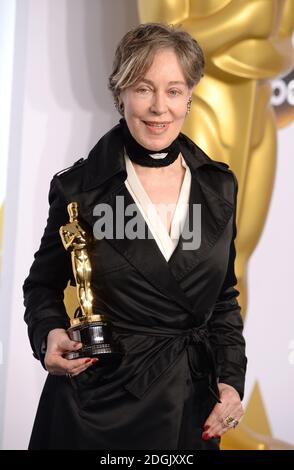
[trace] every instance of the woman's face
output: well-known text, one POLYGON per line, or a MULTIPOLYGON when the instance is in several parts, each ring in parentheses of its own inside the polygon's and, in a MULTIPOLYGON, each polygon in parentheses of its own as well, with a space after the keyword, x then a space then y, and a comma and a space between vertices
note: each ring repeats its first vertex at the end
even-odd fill
POLYGON ((188 88, 182 69, 176 54, 173 49, 167 49, 158 50, 155 56, 152 65, 141 80, 134 85, 121 91, 120 98, 124 105, 124 115, 130 131, 133 137, 144 147, 151 150, 159 150, 170 145, 180 132, 187 112, 187 103, 192 93, 192 89, 188 88))

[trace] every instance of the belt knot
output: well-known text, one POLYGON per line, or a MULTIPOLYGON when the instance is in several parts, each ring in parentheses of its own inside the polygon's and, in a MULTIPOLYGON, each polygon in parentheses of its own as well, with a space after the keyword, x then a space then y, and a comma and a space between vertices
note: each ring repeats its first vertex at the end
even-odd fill
POLYGON ((206 328, 200 327, 194 327, 189 331, 191 331, 190 336, 193 342, 196 343, 202 343, 208 339, 208 332, 206 328))

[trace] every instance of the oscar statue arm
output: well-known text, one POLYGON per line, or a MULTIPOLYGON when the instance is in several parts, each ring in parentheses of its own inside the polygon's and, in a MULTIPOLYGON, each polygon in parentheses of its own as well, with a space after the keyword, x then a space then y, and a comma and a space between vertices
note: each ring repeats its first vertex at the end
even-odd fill
POLYGON ((52 329, 59 328, 67 329, 69 325, 69 321, 63 301, 64 297, 64 290, 72 276, 71 260, 70 253, 64 249, 59 233, 60 226, 66 224, 68 220, 67 204, 58 177, 55 176, 51 182, 49 194, 49 203, 50 205, 46 228, 42 237, 39 249, 34 256, 34 261, 30 269, 28 277, 24 280, 23 289, 25 310, 24 319, 28 326, 28 333, 34 356, 39 359, 44 367, 44 361, 45 353, 44 346, 48 334, 52 329))
POLYGON ((63 232, 63 235, 64 239, 63 244, 66 250, 69 250, 71 248, 76 237, 76 234, 64 234, 63 232))
POLYGON ((228 44, 233 44, 247 38, 248 34, 257 35, 256 28, 259 29, 253 21, 248 21, 248 18, 257 7, 249 2, 242 2, 242 0, 226 1, 216 9, 214 5, 207 4, 203 1, 201 6, 199 0, 138 0, 138 7, 139 17, 142 22, 161 22, 181 25, 185 31, 189 32, 192 36, 197 38, 197 40, 205 50, 206 58, 216 51, 221 50, 228 44))
POLYGON ((170 24, 171 23, 181 23, 189 17, 191 0, 147 0, 137 0, 139 17, 142 22, 161 22, 170 24))

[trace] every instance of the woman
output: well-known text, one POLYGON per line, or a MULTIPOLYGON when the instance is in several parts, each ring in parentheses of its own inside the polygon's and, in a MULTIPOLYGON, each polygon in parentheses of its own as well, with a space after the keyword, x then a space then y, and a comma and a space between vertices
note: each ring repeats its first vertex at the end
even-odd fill
MULTIPOLYGON (((25 317, 34 354, 49 372, 40 402, 30 443, 31 449, 219 449, 220 435, 237 425, 243 413, 241 402, 243 395, 246 361, 234 267, 235 253, 237 180, 228 165, 214 161, 180 131, 191 105, 192 90, 201 78, 204 62, 202 49, 187 32, 163 24, 147 23, 134 28, 123 37, 116 51, 113 69, 109 82, 116 106, 123 117, 118 125, 101 138, 88 157, 53 178, 49 194, 50 208, 47 226, 29 275, 24 284, 25 317), (63 291, 69 279, 73 280, 69 254, 63 248, 58 231, 68 220, 67 205, 71 200, 79 203, 79 220, 93 229, 96 240, 91 251, 92 281, 96 311, 107 315, 111 321, 114 338, 126 351, 120 366, 111 372, 100 366, 98 358, 64 359, 63 354, 83 346, 70 340, 66 332, 69 323, 63 302, 63 291), (106 203, 117 215, 112 228, 122 221, 121 202, 126 208, 135 206, 150 236, 140 237, 125 230, 124 236, 97 236, 93 208, 106 203)), ((129 220, 124 220, 125 229, 129 220)))

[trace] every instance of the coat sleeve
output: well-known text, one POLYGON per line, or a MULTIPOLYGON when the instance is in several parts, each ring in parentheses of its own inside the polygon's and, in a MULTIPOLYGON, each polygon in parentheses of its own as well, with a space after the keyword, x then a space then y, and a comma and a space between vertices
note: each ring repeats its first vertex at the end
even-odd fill
POLYGON ((58 328, 62 328, 66 329, 69 325, 69 321, 63 301, 64 297, 64 290, 72 276, 71 259, 70 255, 64 248, 59 233, 60 226, 68 222, 67 204, 62 192, 58 178, 54 177, 51 182, 49 194, 49 203, 50 205, 46 228, 42 237, 39 249, 34 256, 34 261, 30 269, 29 275, 25 280, 23 286, 25 312, 24 319, 28 326, 28 333, 34 356, 41 361, 44 368, 45 347, 47 335, 51 329, 58 328))
POLYGON ((221 289, 208 324, 210 340, 214 351, 216 362, 217 374, 221 383, 226 383, 234 387, 238 392, 242 400, 244 393, 244 386, 247 361, 245 353, 245 341, 243 335, 243 322, 241 314, 241 309, 237 299, 239 292, 236 288, 237 281, 234 266, 236 255, 235 244, 235 240, 237 232, 236 225, 237 196, 238 188, 238 183, 235 175, 233 173, 235 184, 235 199, 233 219, 233 233, 230 248, 229 260, 226 275, 221 289))

